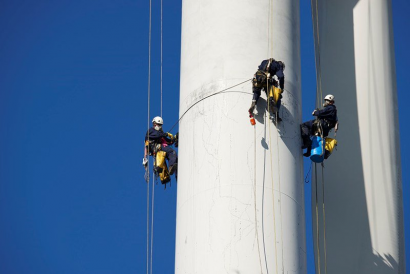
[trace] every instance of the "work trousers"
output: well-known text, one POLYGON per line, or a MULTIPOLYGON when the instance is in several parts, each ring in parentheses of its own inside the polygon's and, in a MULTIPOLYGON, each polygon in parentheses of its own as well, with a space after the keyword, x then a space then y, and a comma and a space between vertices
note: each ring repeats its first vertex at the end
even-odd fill
MULTIPOLYGON (((303 146, 306 147, 310 147, 311 145, 311 136, 313 136, 317 131, 316 125, 314 125, 315 120, 310 120, 301 124, 301 135, 303 142, 303 146)), ((323 137, 327 137, 329 133, 329 132, 332 128, 327 122, 321 119, 320 118, 319 122, 323 131, 323 137)))
POLYGON ((177 153, 169 146, 165 146, 167 147, 162 147, 162 149, 165 153, 166 151, 166 158, 168 161, 169 167, 173 166, 174 164, 178 162, 178 160, 177 153))

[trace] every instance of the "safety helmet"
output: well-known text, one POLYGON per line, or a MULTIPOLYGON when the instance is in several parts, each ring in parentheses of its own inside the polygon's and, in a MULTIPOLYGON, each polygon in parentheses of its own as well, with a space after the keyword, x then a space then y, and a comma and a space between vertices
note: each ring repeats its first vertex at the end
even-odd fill
POLYGON ((333 101, 334 101, 334 96, 330 94, 329 94, 325 96, 324 100, 333 101))
POLYGON ((158 117, 153 118, 152 123, 154 123, 155 121, 156 124, 163 125, 163 119, 161 117, 157 116, 158 117))

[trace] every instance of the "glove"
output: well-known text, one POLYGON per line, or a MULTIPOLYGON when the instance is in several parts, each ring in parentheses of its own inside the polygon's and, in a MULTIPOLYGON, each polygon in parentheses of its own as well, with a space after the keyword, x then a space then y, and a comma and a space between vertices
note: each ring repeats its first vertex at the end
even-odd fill
POLYGON ((148 159, 147 158, 143 158, 143 160, 142 164, 145 168, 146 167, 148 163, 148 159))
POLYGON ((316 115, 318 111, 316 108, 312 113, 313 116, 317 116, 316 115))

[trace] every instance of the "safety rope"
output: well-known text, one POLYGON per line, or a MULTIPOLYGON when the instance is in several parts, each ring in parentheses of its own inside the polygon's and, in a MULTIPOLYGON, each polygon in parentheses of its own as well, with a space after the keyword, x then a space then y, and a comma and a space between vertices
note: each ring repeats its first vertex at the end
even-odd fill
POLYGON ((150 264, 150 273, 152 274, 153 270, 152 264, 153 260, 153 248, 154 230, 154 206, 155 190, 154 181, 155 183, 154 176, 153 174, 152 179, 152 197, 151 202, 152 200, 151 209, 151 245, 150 264))
MULTIPOLYGON (((160 23, 161 27, 160 36, 160 46, 161 50, 160 55, 160 115, 162 118, 163 112, 163 28, 162 30, 163 22, 163 1, 161 0, 161 5, 160 9, 161 9, 160 23)), ((154 210, 155 202, 154 204, 155 198, 155 183, 154 176, 155 178, 154 171, 153 170, 152 183, 152 187, 151 196, 152 194, 151 203, 151 243, 150 266, 150 273, 152 274, 153 272, 153 255, 154 227, 154 210)), ((151 0, 150 0, 150 4, 151 4, 151 0)), ((151 17, 151 13, 150 11, 150 15, 151 17)), ((150 34, 151 36, 151 31, 150 34)))
POLYGON ((322 192, 323 200, 322 205, 323 205, 322 209, 323 219, 323 224, 324 242, 324 259, 325 269, 325 273, 327 273, 327 263, 326 244, 326 228, 325 209, 325 189, 324 170, 324 166, 322 162, 322 192))
POLYGON ((318 274, 320 274, 321 270, 320 259, 320 246, 319 233, 319 229, 318 204, 318 192, 317 187, 318 189, 317 180, 317 165, 315 162, 315 201, 316 207, 315 205, 316 213, 316 243, 317 247, 318 267, 318 274))
POLYGON ((253 78, 249 79, 234 85, 219 91, 212 94, 208 95, 194 103, 189 107, 173 125, 168 132, 171 132, 174 128, 182 119, 189 110, 197 104, 206 99, 213 96, 224 93, 231 93, 229 92, 240 93, 248 94, 252 95, 251 93, 240 91, 230 91, 228 90, 241 85, 252 80, 252 79, 253 78))
MULTIPOLYGON (((316 107, 319 108, 323 97, 321 77, 321 72, 320 49, 320 38, 319 21, 318 6, 318 2, 319 1, 315 0, 315 10, 313 4, 313 0, 311 0, 312 18, 314 32, 316 63, 316 68, 318 85, 318 89, 316 95, 316 107)), ((325 192, 324 187, 325 183, 324 176, 324 166, 322 162, 322 178, 321 176, 322 184, 322 212, 323 216, 324 250, 324 258, 325 274, 327 274, 327 263, 326 240, 326 231, 325 208, 325 192)), ((317 244, 318 264, 318 268, 319 274, 321 269, 320 258, 319 232, 318 207, 317 186, 318 188, 317 179, 317 167, 315 163, 316 199, 316 213, 317 235, 317 244)), ((325 145, 325 141, 323 137, 323 129, 320 122, 320 132, 325 145)), ((324 148, 321 152, 324 153, 324 148)))
MULTIPOLYGON (((272 123, 268 122, 269 126, 269 146, 270 158, 271 172, 272 194, 272 203, 273 211, 274 231, 274 239, 275 245, 274 243, 275 251, 275 256, 276 274, 278 273, 278 269, 277 250, 277 241, 276 237, 277 235, 276 231, 275 204, 274 186, 273 171, 273 163, 272 158, 273 158, 272 154, 271 135, 271 124, 272 123)), ((266 88, 268 101, 267 103, 269 116, 270 116, 270 112, 269 93, 269 79, 267 78, 266 88)), ((265 121, 266 119, 266 113, 265 115, 265 121)))
POLYGON ((160 38, 161 36, 160 43, 160 90, 161 102, 160 107, 161 107, 160 111, 160 115, 162 118, 163 100, 162 101, 163 93, 163 1, 161 0, 161 29, 160 38))
MULTIPOLYGON (((148 108, 147 127, 148 128, 147 133, 149 132, 150 124, 150 87, 151 65, 151 23, 152 9, 152 5, 151 0, 149 2, 149 25, 148 58, 148 100, 147 104, 148 108)), ((150 198, 149 194, 150 192, 149 181, 148 179, 147 186, 147 261, 146 270, 147 274, 149 273, 149 222, 150 208, 149 210, 150 202, 150 198)), ((147 165, 148 171, 150 166, 148 153, 147 156, 147 160, 148 159, 147 165)), ((147 134, 148 136, 148 144, 149 142, 149 134, 147 134)), ((144 149, 146 149, 145 144, 144 145, 144 149)))
POLYGON ((263 274, 261 259, 260 249, 259 242, 259 237, 257 221, 257 201, 256 203, 257 197, 257 192, 256 173, 256 123, 254 126, 254 200, 255 220, 255 229, 257 244, 259 259, 261 274, 263 274))
MULTIPOLYGON (((279 140, 280 134, 279 136, 279 131, 277 130, 277 151, 278 167, 277 165, 278 171, 278 183, 280 199, 279 208, 280 212, 281 228, 281 241, 282 261, 282 273, 284 273, 284 260, 283 241, 283 235, 282 208, 282 203, 281 198, 282 200, 281 185, 280 165, 280 159, 279 161, 280 156, 279 145, 279 140)), ((278 118, 278 112, 276 112, 275 123, 277 129, 278 118)))

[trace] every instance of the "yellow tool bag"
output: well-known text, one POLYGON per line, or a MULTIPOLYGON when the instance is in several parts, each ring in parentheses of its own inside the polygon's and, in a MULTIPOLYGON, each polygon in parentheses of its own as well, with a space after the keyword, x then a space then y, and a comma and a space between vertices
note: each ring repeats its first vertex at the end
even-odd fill
POLYGON ((165 184, 169 182, 170 181, 170 177, 167 165, 165 160, 166 154, 166 152, 164 151, 158 151, 156 154, 155 165, 154 169, 155 168, 160 178, 162 184, 165 184))
POLYGON ((273 98, 273 99, 276 105, 278 101, 280 98, 281 93, 282 95, 283 90, 279 88, 274 86, 275 85, 271 85, 269 88, 269 98, 273 98))
POLYGON ((334 149, 337 145, 337 140, 335 139, 326 137, 325 140, 325 159, 326 159, 330 156, 334 149))

